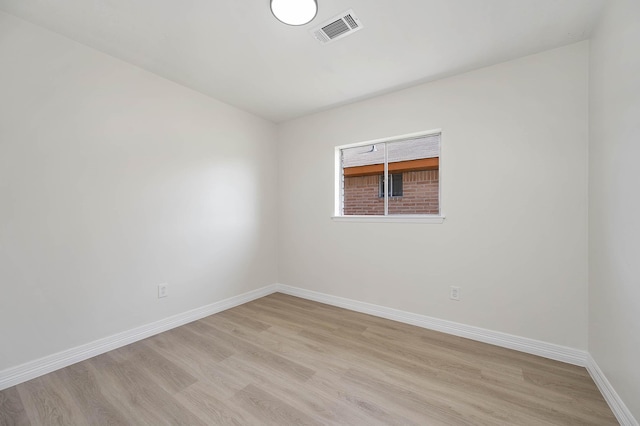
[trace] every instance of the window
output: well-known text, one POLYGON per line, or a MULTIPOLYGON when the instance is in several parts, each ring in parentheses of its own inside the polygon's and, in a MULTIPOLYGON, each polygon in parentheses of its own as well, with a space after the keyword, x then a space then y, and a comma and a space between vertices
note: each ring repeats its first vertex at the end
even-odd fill
MULTIPOLYGON (((391 197, 401 197, 403 194, 402 179, 403 175, 401 172, 396 174, 389 174, 389 189, 391 197)), ((378 197, 383 198, 385 193, 384 176, 383 174, 379 176, 379 186, 378 197)))
POLYGON ((441 134, 437 132, 425 133, 344 146, 336 147, 336 211, 335 218, 380 218, 384 219, 397 218, 441 218, 440 193, 440 144, 441 134))

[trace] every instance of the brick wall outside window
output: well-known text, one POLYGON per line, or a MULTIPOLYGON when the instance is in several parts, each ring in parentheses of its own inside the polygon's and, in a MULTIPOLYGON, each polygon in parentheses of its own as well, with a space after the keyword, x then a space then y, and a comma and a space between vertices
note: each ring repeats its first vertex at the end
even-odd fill
MULTIPOLYGON (((439 170, 430 170, 428 171, 403 172, 403 197, 389 197, 389 214, 439 214, 439 170)), ((384 198, 379 198, 379 187, 380 175, 367 176, 344 177, 344 215, 384 215, 384 198)))

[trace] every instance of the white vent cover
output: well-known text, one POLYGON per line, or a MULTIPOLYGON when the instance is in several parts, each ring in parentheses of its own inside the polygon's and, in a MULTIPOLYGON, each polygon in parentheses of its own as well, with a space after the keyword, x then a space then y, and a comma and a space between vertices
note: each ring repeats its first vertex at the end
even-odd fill
POLYGON ((363 28, 361 21, 356 16, 352 10, 348 10, 327 21, 319 26, 310 31, 315 38, 323 44, 327 44, 352 34, 357 31, 363 28))

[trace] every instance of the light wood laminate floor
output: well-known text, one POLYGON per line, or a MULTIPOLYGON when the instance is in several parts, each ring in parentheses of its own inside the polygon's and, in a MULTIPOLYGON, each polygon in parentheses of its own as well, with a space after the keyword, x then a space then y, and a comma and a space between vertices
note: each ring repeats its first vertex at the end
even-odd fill
POLYGON ((71 366, 0 392, 0 425, 119 425, 255 425, 259 424, 440 425, 599 425, 618 424, 603 398, 585 369, 505 349, 277 293, 71 366))

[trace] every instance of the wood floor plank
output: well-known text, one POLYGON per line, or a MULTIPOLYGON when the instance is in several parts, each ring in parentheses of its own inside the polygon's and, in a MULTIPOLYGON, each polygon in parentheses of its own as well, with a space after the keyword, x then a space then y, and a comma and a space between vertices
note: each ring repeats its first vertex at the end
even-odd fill
POLYGON ((15 386, 6 390, 0 391, 0 426, 26 426, 31 424, 28 417, 19 394, 15 386))
POLYGON ((261 421, 248 413, 237 409, 234 405, 229 403, 227 398, 219 399, 220 395, 216 390, 207 383, 199 382, 185 389, 175 396, 182 404, 196 415, 207 424, 240 426, 241 425, 257 424, 261 421))
POLYGON ((99 384, 93 373, 85 363, 78 363, 53 373, 68 390, 72 397, 77 401, 77 405, 79 409, 84 415, 90 424, 111 425, 126 425, 129 423, 120 411, 103 395, 99 384))
POLYGON ((306 415, 280 399, 273 396, 265 390, 261 389, 254 385, 249 385, 237 393, 234 397, 235 401, 245 410, 260 420, 262 424, 279 426, 284 425, 321 425, 323 424, 306 415))
POLYGON ((280 373, 298 381, 304 381, 314 374, 314 370, 310 368, 289 360, 261 347, 242 339, 239 339, 212 325, 201 321, 197 321, 191 324, 194 327, 205 337, 215 340, 219 344, 225 344, 233 347, 236 351, 249 357, 253 362, 261 364, 266 367, 278 370, 280 373))
POLYGON ((239 390, 248 385, 251 382, 231 372, 225 371, 219 367, 219 363, 213 359, 206 356, 183 345, 177 345, 170 343, 171 339, 167 339, 163 333, 147 340, 147 343, 153 347, 164 356, 187 371, 201 382, 205 382, 210 388, 214 388, 218 397, 228 397, 233 395, 239 390))
POLYGON ((205 425, 312 424, 335 425, 533 425, 616 425, 616 419, 585 368, 579 367, 377 317, 276 293, 104 354, 0 392, 0 425, 205 425))
POLYGON ((205 356, 219 362, 229 356, 233 355, 236 352, 232 350, 226 345, 220 345, 210 339, 203 339, 201 335, 197 333, 193 323, 186 325, 162 334, 167 334, 170 338, 178 344, 197 350, 205 356))
POLYGON ((88 360, 98 373, 103 382, 110 390, 108 396, 112 398, 112 402, 116 405, 127 407, 130 415, 137 421, 144 424, 169 425, 202 425, 206 424, 185 408, 169 393, 163 389, 134 362, 130 361, 118 362, 106 354, 88 360))
POLYGON ((304 330, 304 326, 300 324, 276 317, 267 315, 254 308, 251 304, 246 304, 233 308, 233 312, 243 317, 256 319, 262 322, 268 323, 272 325, 277 325, 283 328, 289 329, 293 331, 299 331, 304 330))
POLYGON ((340 350, 336 350, 330 346, 321 344, 305 338, 297 333, 293 333, 288 330, 275 326, 260 333, 260 335, 254 338, 254 342, 258 342, 263 346, 284 357, 303 365, 312 365, 316 371, 324 371, 324 370, 338 374, 344 373, 348 368, 352 367, 355 363, 350 363, 348 358, 342 354, 340 350))
POLYGON ((373 425, 377 424, 388 425, 420 425, 425 424, 426 419, 423 419, 419 422, 412 421, 398 413, 396 408, 389 404, 386 398, 381 398, 373 394, 366 389, 361 387, 355 387, 343 381, 341 377, 327 372, 323 372, 312 377, 306 385, 311 386, 317 391, 326 395, 331 399, 343 402, 347 406, 353 411, 369 419, 368 421, 362 424, 373 425))
MULTIPOLYGON (((308 309, 309 304, 301 305, 294 305, 291 299, 280 300, 278 296, 271 298, 263 298, 256 301, 263 306, 278 310, 279 313, 294 314, 323 323, 330 325, 334 328, 343 329, 347 329, 359 333, 364 332, 368 326, 360 318, 356 319, 345 315, 337 315, 336 312, 324 310, 320 308, 322 305, 316 304, 315 309, 308 309), (340 322, 335 322, 338 317, 340 322)), ((344 313, 344 310, 339 312, 344 313)))
POLYGON ((87 425, 89 422, 79 409, 77 403, 69 394, 66 388, 58 383, 52 374, 43 376, 21 384, 16 386, 30 421, 34 425, 87 425))
POLYGON ((164 389, 171 394, 176 393, 197 382, 198 379, 170 360, 156 352, 146 339, 135 345, 130 345, 117 349, 115 352, 126 355, 128 361, 143 370, 164 389))
MULTIPOLYGON (((353 338, 349 339, 329 335, 317 330, 300 332, 306 336, 319 341, 332 341, 334 345, 346 348, 352 353, 357 353, 362 364, 366 363, 369 355, 373 353, 378 368, 401 371, 405 374, 425 378, 443 388, 459 388, 471 384, 475 385, 466 393, 477 393, 514 404, 518 404, 519 409, 534 416, 554 416, 563 422, 574 422, 580 419, 587 422, 579 410, 570 413, 572 399, 566 395, 556 395, 543 390, 536 386, 525 386, 526 382, 516 385, 510 382, 500 383, 494 383, 483 379, 472 370, 467 372, 458 364, 454 364, 455 368, 446 367, 446 360, 438 360, 425 363, 404 355, 404 350, 394 350, 388 347, 377 346, 368 351, 366 343, 353 338)), ((369 370, 375 370, 374 366, 369 366, 369 370)), ((596 424, 603 419, 596 419, 596 424)))
POLYGON ((231 309, 226 311, 221 312, 218 314, 203 318, 203 321, 211 321, 224 320, 233 324, 246 330, 248 329, 256 332, 260 332, 265 330, 271 327, 273 325, 263 322, 259 321, 253 318, 248 317, 238 314, 236 310, 231 309))
POLYGON ((237 355, 227 359, 220 363, 220 368, 235 372, 236 375, 249 378, 252 384, 268 390, 271 395, 286 402, 304 414, 324 424, 366 424, 370 425, 377 424, 374 420, 352 409, 340 399, 336 399, 313 386, 308 386, 304 383, 292 383, 290 379, 275 371, 264 368, 254 363, 244 355, 237 355))

